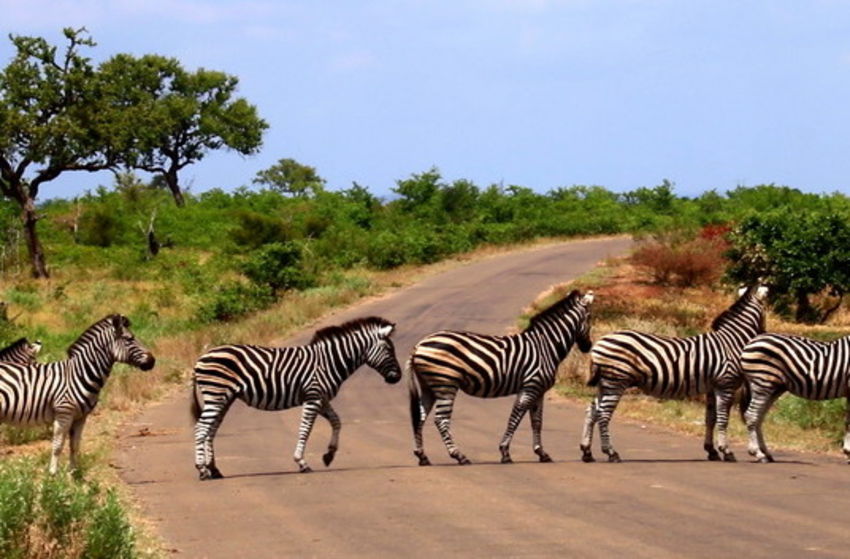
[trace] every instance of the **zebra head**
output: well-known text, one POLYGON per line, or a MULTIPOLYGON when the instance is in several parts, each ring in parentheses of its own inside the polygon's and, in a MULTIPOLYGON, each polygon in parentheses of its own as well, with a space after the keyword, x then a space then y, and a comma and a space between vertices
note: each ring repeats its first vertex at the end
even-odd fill
POLYGON ((151 352, 141 345, 130 330, 130 322, 128 318, 124 316, 115 314, 110 317, 112 328, 114 334, 113 347, 114 356, 116 361, 134 366, 145 371, 152 369, 155 364, 155 358, 151 352))
POLYGON ((28 365, 36 362, 36 358, 42 346, 41 341, 29 342, 27 338, 20 338, 5 348, 0 350, 0 361, 4 361, 28 365))
POLYGON ((398 383, 402 376, 400 364, 397 360, 394 345, 390 337, 395 328, 395 324, 388 322, 384 322, 377 327, 375 340, 367 350, 366 357, 366 364, 382 375, 387 383, 392 384, 398 383))
POLYGON ((762 283, 747 287, 743 287, 738 290, 739 297, 731 307, 719 315, 712 323, 711 327, 714 332, 723 329, 745 332, 751 338, 757 334, 765 331, 766 310, 765 305, 769 291, 768 287, 762 283))

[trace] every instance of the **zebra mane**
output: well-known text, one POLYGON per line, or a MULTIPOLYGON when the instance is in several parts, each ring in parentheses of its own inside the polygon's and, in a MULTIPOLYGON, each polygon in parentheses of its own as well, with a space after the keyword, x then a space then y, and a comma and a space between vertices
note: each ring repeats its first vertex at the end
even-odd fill
POLYGON ((115 328, 116 321, 120 321, 121 327, 126 328, 130 327, 130 322, 128 318, 119 314, 113 314, 107 316, 96 322, 89 327, 67 348, 67 353, 70 358, 76 353, 91 343, 99 334, 105 330, 115 328))
POLYGON ((753 298, 755 293, 759 286, 749 286, 746 290, 731 307, 724 311, 714 319, 711 325, 711 329, 715 331, 719 330, 735 319, 750 302, 753 298))
POLYGON ((375 316, 353 319, 342 324, 325 327, 320 329, 315 332, 310 342, 312 344, 325 340, 343 336, 348 333, 356 331, 372 326, 378 328, 393 326, 393 323, 383 318, 375 316))
POLYGON ((548 307, 529 319, 529 323, 526 332, 549 317, 557 314, 567 308, 570 308, 578 304, 581 299, 581 294, 578 290, 574 289, 567 295, 560 300, 548 307))
POLYGON ((22 337, 0 350, 0 355, 6 354, 7 352, 11 352, 21 347, 29 344, 27 337, 22 337))

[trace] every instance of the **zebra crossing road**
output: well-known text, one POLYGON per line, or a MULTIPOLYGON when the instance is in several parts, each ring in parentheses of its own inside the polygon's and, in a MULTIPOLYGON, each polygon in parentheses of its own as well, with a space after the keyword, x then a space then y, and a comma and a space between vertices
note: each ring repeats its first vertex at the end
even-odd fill
MULTIPOLYGON (((626 462, 582 464, 579 443, 585 406, 551 397, 547 400, 543 430, 544 444, 556 462, 542 465, 532 451, 529 421, 524 419, 512 446, 513 464, 501 465, 498 445, 513 398, 489 400, 460 396, 453 420, 454 436, 474 464, 460 467, 447 455, 431 420, 425 427, 425 446, 434 465, 419 468, 413 449, 406 382, 388 386, 376 372, 364 369, 349 379, 333 403, 342 420, 340 448, 329 470, 320 465, 331 432, 327 422, 317 421, 306 455, 317 466, 312 474, 299 474, 291 456, 301 410, 266 413, 236 403, 216 437, 217 461, 225 479, 199 483, 193 461, 193 444, 187 393, 146 411, 127 432, 146 427, 160 436, 124 438, 116 461, 144 511, 177 557, 385 557, 553 556, 706 557, 739 552, 749 557, 847 556, 850 545, 850 491, 846 490, 850 469, 837 457, 776 452, 777 464, 750 464, 743 444, 732 445, 742 463, 706 462, 701 437, 687 437, 621 421, 614 426, 626 462)), ((580 275, 606 256, 625 252, 631 241, 617 238, 564 243, 484 259, 432 276, 411 287, 328 317, 322 325, 338 323, 358 316, 378 315, 399 323, 394 339, 402 363, 421 336, 445 328, 504 334, 530 300, 549 285, 580 275)), ((280 342, 304 343, 313 330, 280 342)))

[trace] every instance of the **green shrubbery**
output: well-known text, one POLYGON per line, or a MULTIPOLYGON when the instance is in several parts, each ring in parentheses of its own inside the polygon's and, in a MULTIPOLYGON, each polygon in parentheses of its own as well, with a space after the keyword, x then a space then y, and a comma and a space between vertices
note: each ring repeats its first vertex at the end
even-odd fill
POLYGON ((43 460, 19 459, 6 459, 0 463, 0 556, 7 558, 41 557, 46 558, 131 558, 135 556, 135 536, 124 511, 114 493, 102 490, 97 484, 71 479, 66 475, 45 475, 43 460))

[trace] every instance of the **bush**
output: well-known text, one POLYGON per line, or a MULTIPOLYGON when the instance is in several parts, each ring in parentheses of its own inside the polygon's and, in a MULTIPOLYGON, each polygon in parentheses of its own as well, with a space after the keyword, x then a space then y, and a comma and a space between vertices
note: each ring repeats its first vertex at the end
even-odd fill
POLYGON ((719 278, 725 269, 725 261, 723 256, 724 248, 721 243, 701 238, 680 242, 649 241, 639 246, 632 255, 632 263, 648 271, 655 283, 685 287, 714 284, 719 278))
POLYGON ((118 236, 120 225, 117 219, 109 208, 104 208, 97 207, 85 213, 80 220, 80 230, 79 239, 82 244, 104 247, 111 246, 118 236))
POLYGON ((43 461, 28 459, 9 459, 0 464, 0 557, 81 558, 131 558, 136 556, 134 534, 121 504, 112 491, 103 493, 97 484, 74 480, 65 475, 45 475, 43 461))
POLYGON ((198 319, 204 322, 223 321, 229 321, 249 313, 266 308, 275 302, 275 295, 270 288, 253 284, 249 285, 238 282, 230 282, 221 286, 212 293, 207 301, 202 303, 197 313, 198 319))
POLYGON ((251 248, 256 248, 269 243, 284 243, 294 238, 295 234, 292 227, 280 218, 249 210, 240 210, 235 213, 237 224, 230 232, 231 239, 239 246, 251 248))
POLYGON ((302 250, 297 244, 290 242, 281 243, 277 242, 264 245, 252 253, 242 267, 243 274, 258 286, 267 287, 273 292, 290 289, 302 289, 313 285, 316 280, 302 268, 302 250))

